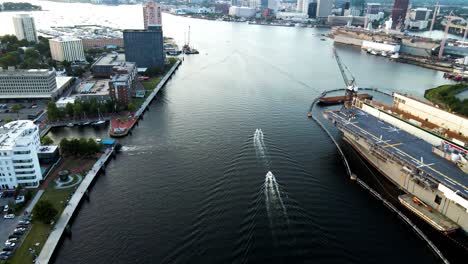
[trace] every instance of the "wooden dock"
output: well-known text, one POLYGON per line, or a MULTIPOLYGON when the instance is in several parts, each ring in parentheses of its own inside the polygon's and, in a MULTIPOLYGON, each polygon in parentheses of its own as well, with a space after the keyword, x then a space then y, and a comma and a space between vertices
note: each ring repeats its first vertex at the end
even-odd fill
POLYGON ((35 263, 42 264, 48 264, 65 230, 68 226, 69 222, 76 210, 82 199, 87 193, 89 187, 95 178, 98 174, 100 170, 107 162, 114 152, 114 147, 105 150, 105 151, 92 168, 87 174, 82 181, 71 198, 68 204, 63 211, 60 217, 55 224, 53 229, 43 247, 35 263))

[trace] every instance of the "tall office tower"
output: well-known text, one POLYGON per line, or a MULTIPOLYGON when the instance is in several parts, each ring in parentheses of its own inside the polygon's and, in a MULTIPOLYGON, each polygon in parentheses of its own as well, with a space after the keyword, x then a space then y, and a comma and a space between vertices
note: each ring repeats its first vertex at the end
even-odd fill
POLYGON ((394 0, 394 3, 391 15, 392 21, 391 29, 396 29, 398 24, 400 27, 404 24, 408 7, 409 3, 409 0, 394 0))
POLYGON ((328 17, 331 13, 331 12, 333 5, 333 0, 317 0, 317 17, 328 17))
POLYGON ((34 20, 35 19, 27 14, 20 14, 13 17, 13 20, 16 37, 20 40, 25 39, 31 42, 36 42, 37 40, 37 35, 34 20))
POLYGON ((123 34, 125 50, 126 61, 136 62, 137 67, 163 67, 165 62, 165 55, 163 49, 163 37, 162 26, 158 25, 153 26, 149 25, 147 30, 124 30, 123 34))
POLYGON ((278 0, 269 0, 267 1, 268 6, 266 6, 274 12, 272 13, 276 13, 278 10, 278 0))
POLYGON ((314 0, 313 2, 309 3, 308 9, 308 13, 307 13, 309 18, 316 18, 317 10, 317 4, 314 0))
POLYGON ((162 25, 161 11, 161 7, 156 3, 154 1, 150 0, 143 7, 144 27, 144 29, 148 29, 149 24, 150 25, 162 25))
POLYGON ((310 0, 303 0, 302 5, 303 3, 302 12, 302 13, 307 14, 308 12, 309 4, 310 0))
POLYGON ((303 1, 305 0, 298 0, 297 2, 296 11, 299 12, 303 12, 303 1))

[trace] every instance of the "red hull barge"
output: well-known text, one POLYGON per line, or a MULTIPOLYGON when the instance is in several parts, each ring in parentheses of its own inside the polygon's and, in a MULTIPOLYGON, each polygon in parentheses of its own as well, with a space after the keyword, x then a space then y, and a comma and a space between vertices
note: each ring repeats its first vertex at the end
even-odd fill
MULTIPOLYGON (((334 96, 332 97, 324 97, 320 98, 318 104, 321 105, 332 105, 343 104, 345 100, 345 96, 334 96)), ((372 100, 373 96, 368 94, 359 94, 357 97, 362 100, 367 99, 372 100)))

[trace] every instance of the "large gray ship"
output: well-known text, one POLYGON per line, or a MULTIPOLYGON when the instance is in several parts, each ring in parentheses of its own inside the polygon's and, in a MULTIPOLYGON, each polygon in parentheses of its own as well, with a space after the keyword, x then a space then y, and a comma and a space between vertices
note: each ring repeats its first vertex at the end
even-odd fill
POLYGON ((436 106, 422 102, 409 96, 393 93, 393 105, 386 105, 381 103, 350 96, 350 100, 347 105, 339 110, 326 110, 322 113, 329 120, 342 132, 343 138, 349 144, 384 176, 405 193, 398 197, 401 204, 439 231, 447 234, 460 230, 468 235, 468 166, 467 157, 468 151, 466 147, 468 132, 468 120, 464 117, 443 110, 436 106))

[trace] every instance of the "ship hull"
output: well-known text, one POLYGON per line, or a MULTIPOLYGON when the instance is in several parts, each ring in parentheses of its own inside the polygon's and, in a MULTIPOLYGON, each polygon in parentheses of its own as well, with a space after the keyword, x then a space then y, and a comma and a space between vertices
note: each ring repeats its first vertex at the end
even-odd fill
MULTIPOLYGON (((401 191, 409 195, 415 196, 429 206, 447 217, 449 217, 452 221, 461 226, 461 230, 466 236, 466 232, 464 218, 465 213, 463 211, 455 212, 458 208, 449 203, 444 200, 440 205, 435 203, 436 197, 441 196, 441 194, 433 190, 426 188, 422 185, 412 179, 405 172, 402 166, 396 162, 379 155, 379 154, 371 151, 371 146, 366 143, 365 141, 350 134, 346 131, 342 131, 344 140, 361 156, 383 176, 401 191), (452 217, 447 216, 448 213, 452 217), (458 220, 455 216, 458 216, 458 220)), ((438 230, 447 233, 452 232, 455 230, 438 230)), ((433 227, 435 226, 427 221, 424 221, 433 227)))

